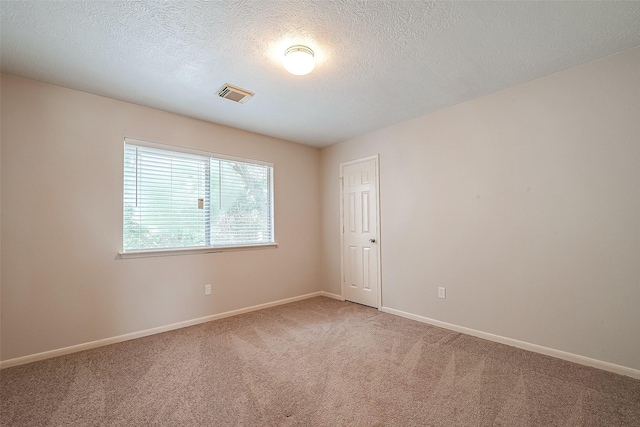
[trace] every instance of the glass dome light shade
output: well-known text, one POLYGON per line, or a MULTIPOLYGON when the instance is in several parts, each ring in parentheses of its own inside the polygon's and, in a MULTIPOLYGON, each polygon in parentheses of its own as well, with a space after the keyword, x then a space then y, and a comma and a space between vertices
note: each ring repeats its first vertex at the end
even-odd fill
POLYGON ((286 50, 283 63, 286 70, 295 75, 305 75, 311 72, 315 66, 315 60, 313 51, 305 46, 297 45, 291 47, 286 50))

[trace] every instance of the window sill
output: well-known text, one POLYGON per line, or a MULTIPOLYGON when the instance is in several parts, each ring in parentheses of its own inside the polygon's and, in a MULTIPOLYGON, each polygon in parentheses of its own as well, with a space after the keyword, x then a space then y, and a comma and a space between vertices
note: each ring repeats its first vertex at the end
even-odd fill
POLYGON ((278 243, 273 243, 244 245, 229 246, 205 247, 170 249, 142 250, 119 252, 119 256, 123 259, 170 256, 198 254, 228 252, 250 250, 270 249, 278 247, 278 243))

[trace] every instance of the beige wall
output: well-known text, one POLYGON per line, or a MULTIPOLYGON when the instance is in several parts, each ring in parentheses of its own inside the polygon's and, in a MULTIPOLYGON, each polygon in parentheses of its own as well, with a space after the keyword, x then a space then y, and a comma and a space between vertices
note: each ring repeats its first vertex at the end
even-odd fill
POLYGON ((380 152, 383 305, 394 309, 640 370, 640 111, 640 48, 524 84, 321 150, 323 194, 322 285, 325 291, 340 293, 339 192, 339 163, 380 152), (437 299, 437 286, 447 287, 447 300, 437 299))
POLYGON ((3 360, 134 332, 258 304, 318 291, 319 253, 320 221, 319 150, 114 100, 2 74, 1 120, 2 126, 1 181, 2 185, 1 338, 3 360), (273 162, 275 182, 275 222, 276 238, 280 245, 277 249, 123 260, 116 256, 122 245, 123 140, 124 136, 273 162), (213 285, 213 296, 204 297, 204 286, 207 282, 213 285))
POLYGON ((97 96, 2 74, 1 129, 1 361, 317 291, 340 293, 339 200, 338 163, 377 153, 381 153, 381 197, 383 306, 640 370, 640 181, 640 49, 634 49, 323 149, 315 149, 97 96), (124 136, 275 162, 276 237, 281 247, 270 250, 123 260, 116 257, 122 243, 122 142, 124 136), (437 299, 437 286, 447 287, 447 300, 437 299), (202 286, 212 282, 214 295, 205 298, 202 286))

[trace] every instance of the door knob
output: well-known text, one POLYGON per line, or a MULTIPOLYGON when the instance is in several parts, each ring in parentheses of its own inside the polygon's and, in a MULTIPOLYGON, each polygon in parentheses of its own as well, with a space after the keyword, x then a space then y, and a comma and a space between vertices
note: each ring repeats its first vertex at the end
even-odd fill
POLYGON ((374 243, 376 242, 376 239, 374 238, 370 239, 369 238, 369 242, 374 243))

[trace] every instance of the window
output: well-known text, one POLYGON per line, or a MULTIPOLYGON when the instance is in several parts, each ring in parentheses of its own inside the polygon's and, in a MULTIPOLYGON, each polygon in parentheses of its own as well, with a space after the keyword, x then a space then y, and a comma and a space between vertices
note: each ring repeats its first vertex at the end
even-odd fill
POLYGON ((275 245, 273 233, 273 168, 271 164, 210 154, 191 150, 186 150, 145 142, 126 139, 124 153, 124 173, 123 256, 128 252, 178 250, 275 245))

